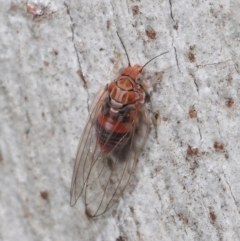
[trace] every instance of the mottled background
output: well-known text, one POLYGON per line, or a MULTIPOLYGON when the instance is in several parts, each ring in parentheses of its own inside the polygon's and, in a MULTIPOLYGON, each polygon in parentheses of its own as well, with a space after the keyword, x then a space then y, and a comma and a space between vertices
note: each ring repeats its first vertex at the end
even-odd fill
POLYGON ((200 240, 240 240, 240 140, 240 64, 240 2, 232 0, 185 0, 181 1, 169 0, 129 0, 121 1, 113 0, 31 1, 18 1, 10 0, 0 2, 0 193, 0 241, 64 241, 68 240, 105 241, 127 240, 154 241, 183 240, 187 241, 200 240), (96 220, 88 220, 84 213, 84 206, 80 200, 75 208, 69 206, 69 192, 74 159, 79 139, 88 115, 90 105, 99 88, 114 78, 113 66, 120 53, 120 67, 127 66, 127 59, 122 46, 117 36, 116 30, 122 38, 132 63, 144 64, 149 59, 165 51, 169 53, 157 59, 146 67, 146 78, 154 77, 157 72, 165 71, 163 79, 150 91, 151 101, 148 106, 161 125, 153 126, 148 142, 140 158, 135 174, 139 179, 137 183, 129 183, 134 187, 132 192, 125 193, 117 209, 96 220))

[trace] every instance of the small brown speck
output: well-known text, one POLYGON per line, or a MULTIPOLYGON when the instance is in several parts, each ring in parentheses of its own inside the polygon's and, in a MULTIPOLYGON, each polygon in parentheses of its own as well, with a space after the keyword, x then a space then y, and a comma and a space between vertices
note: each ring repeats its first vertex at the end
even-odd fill
POLYGON ((89 220, 93 218, 93 215, 91 214, 91 210, 87 208, 85 210, 85 214, 89 220))
POLYGON ((44 64, 47 68, 49 66, 49 62, 48 61, 44 61, 44 64))
POLYGON ((215 222, 216 218, 216 214, 212 211, 211 210, 209 214, 210 216, 210 220, 211 218, 212 222, 215 222))
POLYGON ((188 146, 187 153, 188 156, 194 156, 198 155, 198 151, 199 153, 198 148, 194 148, 190 146, 188 146))
POLYGON ((188 52, 188 57, 191 63, 195 62, 195 56, 193 52, 191 51, 188 52))
POLYGON ((57 56, 58 55, 58 51, 53 49, 52 53, 57 56))
POLYGON ((148 26, 145 31, 147 36, 148 36, 148 38, 152 39, 156 39, 156 33, 154 29, 152 27, 148 26))
POLYGON ((189 221, 187 217, 183 217, 183 220, 186 225, 188 225, 189 221))
POLYGON ((231 108, 233 106, 234 102, 235 101, 231 98, 229 98, 228 100, 227 98, 226 105, 227 107, 231 108))
POLYGON ((189 109, 189 117, 192 118, 196 118, 197 116, 197 112, 195 108, 193 107, 195 106, 191 106, 189 109))
POLYGON ((47 200, 49 196, 48 192, 47 191, 43 191, 41 192, 40 193, 40 194, 42 198, 42 199, 47 200))
POLYGON ((182 214, 179 214, 179 218, 182 220, 184 220, 182 221, 186 224, 188 224, 189 221, 187 217, 182 214))
POLYGON ((178 23, 176 21, 176 25, 175 23, 173 27, 175 30, 178 30, 178 23))
POLYGON ((224 145, 223 144, 218 142, 214 142, 214 147, 217 152, 222 151, 224 149, 224 145))
POLYGON ((137 15, 139 12, 139 7, 136 5, 132 7, 132 9, 133 15, 137 15))

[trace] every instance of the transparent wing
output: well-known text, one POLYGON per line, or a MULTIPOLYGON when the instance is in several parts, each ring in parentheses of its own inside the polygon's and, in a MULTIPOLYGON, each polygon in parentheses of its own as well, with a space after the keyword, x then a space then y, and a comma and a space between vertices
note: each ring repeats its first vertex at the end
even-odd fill
MULTIPOLYGON (((98 146, 95 146, 92 155, 89 155, 91 160, 90 161, 91 165, 85 185, 85 194, 84 192, 86 210, 86 214, 91 217, 96 217, 104 213, 114 205, 122 195, 127 186, 136 166, 139 156, 141 153, 148 136, 150 130, 149 117, 148 113, 144 106, 134 110, 133 117, 133 121, 127 124, 131 125, 130 131, 125 134, 122 138, 109 153, 103 153, 98 146)), ((119 134, 113 129, 111 135, 109 135, 104 144, 107 146, 109 141, 116 138, 114 136, 119 134)), ((124 119, 124 115, 122 119, 124 119)))
POLYGON ((105 100, 107 93, 105 90, 100 90, 96 98, 90 115, 89 116, 88 120, 81 137, 78 148, 73 171, 70 195, 71 200, 70 201, 71 206, 73 206, 81 195, 84 190, 85 185, 89 175, 90 175, 90 170, 94 160, 93 155, 97 145, 96 141, 95 124, 96 119, 101 110, 101 108, 105 100))
POLYGON ((116 203, 123 193, 127 186, 136 166, 138 158, 141 153, 148 136, 150 128, 148 111, 142 106, 136 109, 135 106, 131 112, 131 121, 126 121, 126 126, 127 124, 130 130, 123 134, 120 139, 115 137, 119 137, 118 126, 123 120, 129 118, 130 112, 127 111, 121 115, 120 121, 115 123, 111 131, 106 137, 100 147, 97 136, 104 136, 106 132, 103 127, 96 128, 96 121, 100 114, 107 112, 110 108, 105 104, 108 97, 107 92, 104 90, 100 92, 100 97, 94 106, 82 135, 78 148, 73 174, 71 188, 71 205, 73 206, 81 195, 84 197, 86 210, 86 214, 92 217, 96 217, 104 213, 112 207, 116 203), (114 140, 118 140, 118 142, 114 143, 114 147, 108 152, 101 151, 110 143, 114 140))

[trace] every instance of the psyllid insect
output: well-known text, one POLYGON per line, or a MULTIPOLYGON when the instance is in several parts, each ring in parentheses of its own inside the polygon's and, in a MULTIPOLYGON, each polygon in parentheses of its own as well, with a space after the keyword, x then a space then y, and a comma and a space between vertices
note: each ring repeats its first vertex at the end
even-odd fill
POLYGON ((142 73, 145 66, 154 59, 168 52, 165 52, 156 56, 150 60, 143 66, 137 65, 131 66, 127 52, 121 39, 118 35, 128 59, 128 67, 121 69, 120 74, 117 78, 105 86, 105 88, 98 94, 99 98, 96 103, 91 112, 81 138, 78 148, 73 172, 71 188, 71 207, 75 204, 81 195, 84 196, 87 217, 96 217, 106 212, 116 203, 123 193, 127 186, 136 166, 138 158, 141 153, 150 131, 150 117, 147 109, 145 105, 145 90, 155 84, 159 77, 158 75, 149 86, 146 82, 142 73))

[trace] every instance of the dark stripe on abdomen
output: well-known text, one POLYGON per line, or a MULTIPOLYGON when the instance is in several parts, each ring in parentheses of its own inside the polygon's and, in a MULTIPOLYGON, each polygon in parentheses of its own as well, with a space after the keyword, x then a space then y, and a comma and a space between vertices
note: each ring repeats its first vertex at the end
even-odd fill
POLYGON ((105 129, 105 126, 106 122, 101 124, 97 117, 96 124, 96 132, 98 143, 103 151, 106 152, 110 152, 114 147, 118 148, 118 147, 122 147, 123 141, 125 144, 125 141, 128 135, 127 136, 127 132, 119 132, 109 131, 105 129), (116 147, 116 144, 117 145, 119 146, 116 147))

